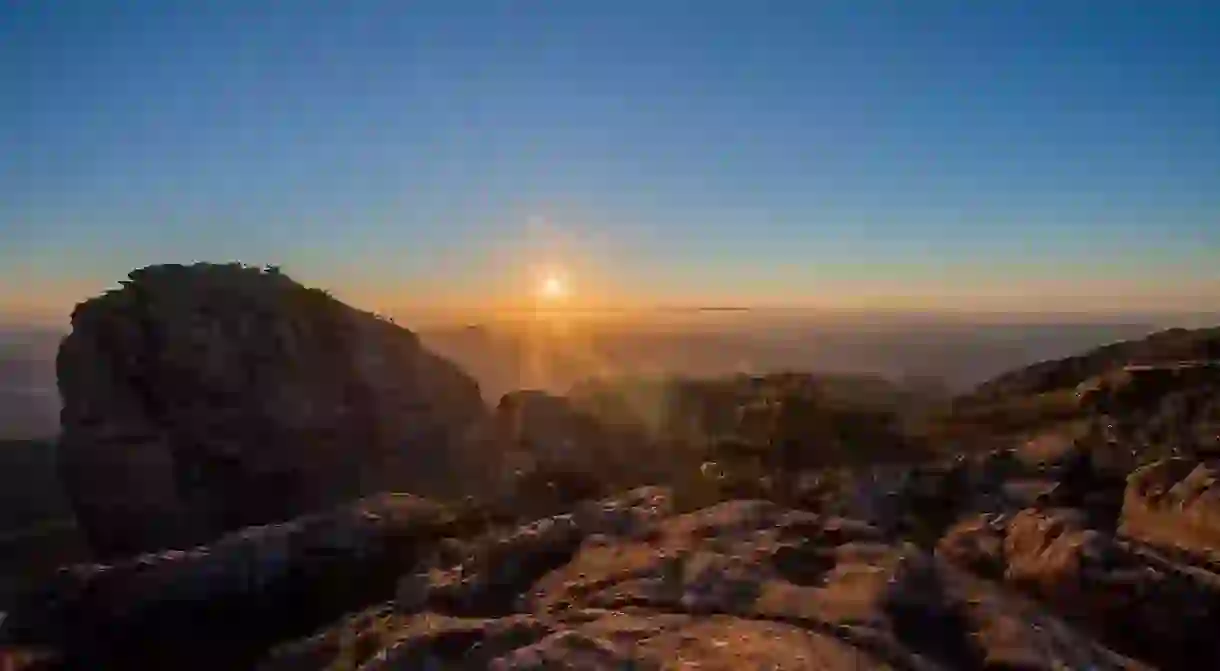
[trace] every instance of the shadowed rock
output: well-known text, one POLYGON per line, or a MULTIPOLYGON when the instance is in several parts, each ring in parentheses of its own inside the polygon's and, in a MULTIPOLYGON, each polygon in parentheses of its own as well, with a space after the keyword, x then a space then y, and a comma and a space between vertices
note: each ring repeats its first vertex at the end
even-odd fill
POLYGON ((380 490, 427 491, 457 478, 452 449, 462 431, 485 412, 476 383, 456 367, 424 350, 413 333, 335 300, 321 290, 305 288, 276 271, 230 265, 154 266, 133 271, 121 287, 78 305, 72 316, 73 331, 61 344, 57 366, 63 402, 60 471, 81 524, 96 553, 107 558, 156 549, 188 547, 243 526, 284 520, 380 490))
POLYGON ((61 650, 68 668, 241 668, 276 641, 304 635, 346 613, 392 597, 398 574, 429 556, 439 537, 466 533, 463 523, 444 507, 409 495, 383 495, 328 513, 301 518, 285 524, 249 528, 223 537, 210 546, 146 555, 111 565, 82 565, 65 568, 54 581, 28 593, 4 624, 4 637, 30 646, 61 650))

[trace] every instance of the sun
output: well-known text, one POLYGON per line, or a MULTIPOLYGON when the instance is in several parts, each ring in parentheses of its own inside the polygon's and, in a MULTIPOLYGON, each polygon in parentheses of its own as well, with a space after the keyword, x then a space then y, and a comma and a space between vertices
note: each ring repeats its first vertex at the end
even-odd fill
POLYGON ((543 278, 539 286, 539 296, 545 300, 552 301, 558 301, 566 298, 569 292, 567 283, 561 274, 555 273, 550 273, 543 278))
POLYGON ((543 278, 542 285, 538 288, 538 292, 544 299, 551 300, 558 300, 566 298, 567 294, 567 282, 558 274, 548 274, 548 276, 543 278))

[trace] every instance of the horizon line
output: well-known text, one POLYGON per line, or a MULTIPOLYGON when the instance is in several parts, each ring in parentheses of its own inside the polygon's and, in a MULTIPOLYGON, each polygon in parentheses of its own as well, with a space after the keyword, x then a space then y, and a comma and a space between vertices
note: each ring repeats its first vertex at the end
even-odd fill
POLYGON ((587 307, 552 305, 525 306, 521 305, 499 306, 400 306, 376 310, 382 313, 417 313, 515 314, 560 313, 612 314, 635 313, 720 313, 780 312, 795 313, 921 314, 934 316, 971 315, 989 316, 1000 315, 1068 315, 1091 316, 1220 316, 1220 310, 1212 309, 1155 308, 1084 310, 1062 309, 1028 309, 939 306, 931 307, 896 306, 738 305, 702 305, 660 304, 656 305, 608 305, 587 307))

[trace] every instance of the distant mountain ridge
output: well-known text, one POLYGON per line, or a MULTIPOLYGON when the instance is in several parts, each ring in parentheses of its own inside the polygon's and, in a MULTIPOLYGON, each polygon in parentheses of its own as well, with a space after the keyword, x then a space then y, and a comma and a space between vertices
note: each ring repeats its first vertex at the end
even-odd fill
POLYGON ((983 381, 1038 361, 1066 357, 1101 343, 1143 337, 1156 329, 1148 323, 972 324, 965 322, 916 322, 855 320, 842 322, 821 322, 788 318, 770 321, 749 319, 731 324, 632 329, 614 325, 575 325, 567 335, 549 332, 548 322, 423 328, 419 333, 424 343, 462 366, 478 378, 489 402, 514 389, 533 387, 561 393, 582 379, 607 375, 668 375, 710 377, 738 373, 763 373, 796 370, 823 373, 876 374, 895 380, 907 378, 937 379, 956 392, 967 392, 983 381), (546 364, 545 370, 534 366, 539 360, 546 364))
POLYGON ((954 399, 951 411, 941 424, 948 431, 969 439, 980 436, 1001 437, 1006 441, 1047 440, 1088 445, 1097 453, 1107 452, 1132 467, 1162 457, 1215 455, 1220 448, 1220 326, 1200 329, 1165 329, 1141 339, 1110 343, 1067 358, 1044 361, 1005 373, 954 399))
POLYGON ((1124 366, 1170 364, 1182 361, 1201 361, 1220 360, 1220 326, 1200 329, 1172 328, 1156 332, 1142 339, 1120 341, 1094 348, 1081 354, 1060 359, 1044 361, 1005 373, 983 383, 963 398, 973 401, 990 401, 1006 396, 1043 393, 1075 386, 1090 378, 1107 373, 1124 366))

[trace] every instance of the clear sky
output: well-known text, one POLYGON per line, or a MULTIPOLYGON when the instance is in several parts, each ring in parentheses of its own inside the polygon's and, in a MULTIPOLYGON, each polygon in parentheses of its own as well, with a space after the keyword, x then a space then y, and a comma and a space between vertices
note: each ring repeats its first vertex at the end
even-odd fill
POLYGON ((288 273, 367 307, 480 306, 528 300, 540 266, 559 265, 570 278, 571 301, 613 304, 871 305, 957 308, 1101 310, 1220 306, 1220 3, 1104 0, 982 2, 565 0, 561 2, 371 1, 0 0, 0 307, 59 311, 148 262, 206 260, 280 264, 288 273))

